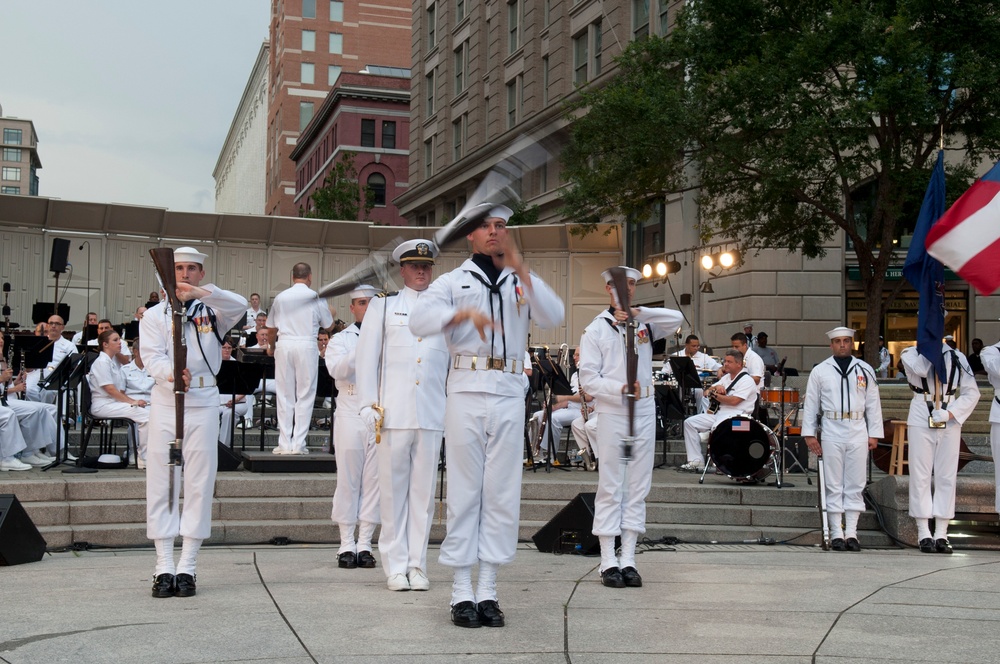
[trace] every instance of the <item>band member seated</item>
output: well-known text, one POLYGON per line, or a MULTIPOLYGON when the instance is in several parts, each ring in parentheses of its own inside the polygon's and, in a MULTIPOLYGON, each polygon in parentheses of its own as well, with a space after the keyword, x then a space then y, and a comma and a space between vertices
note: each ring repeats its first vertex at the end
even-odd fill
POLYGON ((125 419, 135 422, 138 428, 137 451, 137 466, 141 469, 145 467, 144 457, 149 418, 148 402, 143 399, 134 399, 125 394, 126 378, 122 370, 121 355, 122 343, 118 333, 111 329, 101 333, 98 338, 101 352, 91 368, 88 379, 91 390, 91 415, 98 418, 125 419))
MULTIPOLYGON (((698 336, 691 334, 686 337, 684 348, 674 353, 673 357, 686 357, 691 359, 697 371, 701 374, 708 372, 714 374, 722 369, 722 365, 709 355, 701 351, 701 343, 698 336)), ((708 400, 704 397, 702 388, 695 388, 694 393, 695 402, 699 413, 704 413, 708 406, 708 400)), ((664 367, 669 368, 669 363, 665 363, 664 367)))
POLYGON ((1 470, 27 470, 34 466, 46 466, 55 459, 46 453, 46 449, 55 445, 57 433, 57 411, 55 405, 22 399, 17 396, 24 393, 26 389, 26 371, 22 368, 20 375, 15 377, 12 370, 3 358, 5 343, 5 335, 0 331, 0 406, 13 412, 15 426, 20 428, 20 436, 14 435, 8 436, 6 450, 0 449, 0 454, 6 465, 1 470), (20 453, 20 459, 13 458, 14 453, 20 453))
POLYGON ((868 453, 884 435, 879 390, 873 367, 853 356, 855 329, 838 327, 827 332, 833 355, 816 366, 810 373, 805 398, 802 434, 811 451, 824 458, 825 490, 832 549, 836 551, 861 551, 857 534, 858 519, 866 507, 862 493, 865 485, 868 453), (822 441, 817 440, 817 428, 822 429, 822 441))
MULTIPOLYGON (((225 394, 220 392, 220 423, 219 442, 230 447, 233 421, 232 412, 235 408, 235 418, 237 423, 246 418, 252 421, 254 399, 254 395, 235 394, 235 402, 232 394, 225 394)), ((232 338, 226 337, 221 349, 223 362, 232 360, 232 338)))
POLYGON ((726 351, 723 361, 723 377, 705 392, 711 403, 707 412, 689 417, 684 422, 684 434, 687 462, 678 468, 683 471, 701 473, 705 465, 701 447, 701 433, 711 431, 717 424, 737 415, 749 416, 755 404, 757 395, 757 387, 743 366, 744 356, 739 350, 731 349, 726 351))
MULTIPOLYGON (((571 395, 554 395, 551 416, 553 449, 557 451, 562 434, 564 428, 580 416, 580 406, 582 398, 579 392, 579 372, 574 372, 570 377, 571 395)), ((549 450, 549 440, 547 428, 542 423, 545 412, 544 408, 532 414, 531 432, 539 432, 533 437, 534 445, 533 454, 536 460, 548 458, 549 450)), ((575 359, 579 361, 579 347, 574 352, 575 359)))

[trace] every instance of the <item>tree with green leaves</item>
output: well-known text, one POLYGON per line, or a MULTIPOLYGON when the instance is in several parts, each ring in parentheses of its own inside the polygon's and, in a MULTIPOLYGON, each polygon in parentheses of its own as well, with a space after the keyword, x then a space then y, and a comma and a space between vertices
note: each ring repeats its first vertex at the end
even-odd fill
POLYGON ((330 170, 324 179, 323 186, 314 191, 310 197, 313 203, 313 209, 306 211, 300 207, 300 217, 342 220, 359 220, 359 215, 363 210, 364 214, 360 220, 366 220, 374 205, 374 198, 369 188, 361 188, 358 181, 358 173, 354 164, 355 153, 345 150, 334 162, 330 170))
POLYGON ((989 0, 687 0, 670 35, 632 42, 617 60, 618 74, 604 87, 584 91, 568 110, 573 119, 570 144, 563 154, 564 174, 569 184, 564 200, 567 217, 586 223, 598 218, 644 218, 651 202, 671 192, 697 190, 702 240, 718 237, 737 239, 747 251, 782 247, 812 258, 824 255, 824 246, 842 230, 854 248, 865 292, 871 294, 866 327, 866 354, 872 362, 883 314, 896 290, 882 297, 887 267, 903 262, 892 244, 904 227, 913 227, 940 143, 948 156, 949 203, 963 192, 984 160, 996 160, 1000 147, 1000 5, 989 0))

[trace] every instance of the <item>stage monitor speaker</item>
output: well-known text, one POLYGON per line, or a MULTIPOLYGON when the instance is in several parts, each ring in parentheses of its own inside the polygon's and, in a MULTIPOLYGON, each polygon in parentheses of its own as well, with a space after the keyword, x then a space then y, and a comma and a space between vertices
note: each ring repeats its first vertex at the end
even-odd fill
POLYGON ((595 493, 580 493, 531 538, 539 551, 557 553, 575 553, 585 555, 600 554, 600 545, 597 536, 592 534, 594 514, 595 493))
POLYGON ((239 453, 221 442, 218 442, 218 471, 236 471, 242 462, 242 458, 239 453))
POLYGON ((50 261, 50 266, 49 270, 54 273, 66 273, 68 262, 68 254, 70 247, 70 239, 53 238, 52 251, 50 261))
POLYGON ((809 452, 804 437, 790 435, 786 438, 784 463, 785 474, 793 472, 799 473, 803 471, 798 466, 802 469, 808 468, 809 458, 809 452))
POLYGON ((39 561, 44 556, 47 544, 14 494, 0 494, 0 566, 6 566, 39 561))

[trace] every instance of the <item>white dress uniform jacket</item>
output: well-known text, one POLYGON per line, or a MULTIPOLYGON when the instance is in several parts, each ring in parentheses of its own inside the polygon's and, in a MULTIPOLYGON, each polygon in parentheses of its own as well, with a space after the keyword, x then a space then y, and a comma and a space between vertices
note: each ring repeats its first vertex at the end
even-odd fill
MULTIPOLYGON (((1000 401, 996 395, 1000 395, 1000 344, 995 344, 983 348, 980 354, 980 358, 990 383, 994 388, 994 397, 992 401, 989 416, 991 427, 990 437, 992 454, 994 459, 1000 459, 1000 401)), ((1000 464, 995 464, 995 478, 997 487, 996 498, 996 505, 1000 507, 1000 464)))
POLYGON ((27 374, 25 395, 28 399, 50 403, 55 403, 57 390, 44 390, 40 388, 40 382, 50 376, 53 371, 57 368, 64 358, 73 353, 77 352, 76 346, 61 336, 53 345, 53 355, 51 360, 42 370, 33 370, 27 374))

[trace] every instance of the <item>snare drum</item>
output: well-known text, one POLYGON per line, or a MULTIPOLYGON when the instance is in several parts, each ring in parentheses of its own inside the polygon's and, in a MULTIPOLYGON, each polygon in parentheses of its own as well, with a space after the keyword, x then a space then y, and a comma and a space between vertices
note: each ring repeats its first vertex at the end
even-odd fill
POLYGON ((761 480, 769 476, 772 472, 778 448, 778 440, 772 430, 762 423, 744 416, 736 416, 723 421, 717 425, 709 438, 708 449, 710 457, 720 471, 734 479, 761 480))
POLYGON ((799 403, 799 390, 795 388, 766 388, 760 392, 762 400, 767 404, 778 405, 782 403, 788 404, 799 403))

